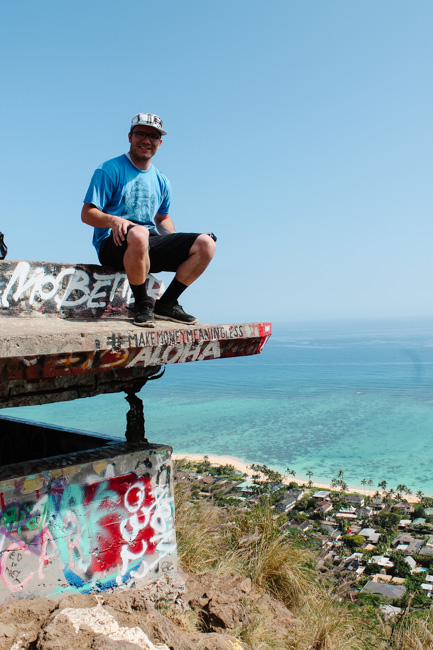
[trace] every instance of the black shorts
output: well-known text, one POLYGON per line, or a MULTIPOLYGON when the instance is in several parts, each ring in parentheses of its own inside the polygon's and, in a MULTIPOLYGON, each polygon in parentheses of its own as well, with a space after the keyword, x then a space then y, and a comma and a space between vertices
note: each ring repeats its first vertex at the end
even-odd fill
MULTIPOLYGON (((190 250, 196 239, 200 233, 179 233, 160 235, 155 231, 149 231, 149 244, 150 272, 155 273, 163 271, 171 271, 175 272, 182 262, 188 258, 190 250)), ((112 232, 110 236, 105 239, 102 244, 99 253, 99 260, 102 265, 113 267, 117 269, 124 270, 123 258, 127 248, 127 243, 126 238, 122 245, 118 246, 114 243, 112 232)), ((136 227, 146 227, 138 225, 136 227)))

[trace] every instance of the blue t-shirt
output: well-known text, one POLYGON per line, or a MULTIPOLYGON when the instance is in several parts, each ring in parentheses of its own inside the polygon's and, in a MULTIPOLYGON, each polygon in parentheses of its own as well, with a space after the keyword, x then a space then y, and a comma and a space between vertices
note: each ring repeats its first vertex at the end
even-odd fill
MULTIPOLYGON (((150 229, 155 229, 154 218, 156 214, 169 214, 171 195, 171 187, 168 179, 151 164, 148 170, 141 170, 132 163, 127 155, 124 154, 101 164, 95 171, 83 202, 91 204, 106 213, 122 217, 131 221, 145 225, 150 229)), ((103 240, 111 234, 111 228, 94 228, 93 243, 98 254, 103 240)))

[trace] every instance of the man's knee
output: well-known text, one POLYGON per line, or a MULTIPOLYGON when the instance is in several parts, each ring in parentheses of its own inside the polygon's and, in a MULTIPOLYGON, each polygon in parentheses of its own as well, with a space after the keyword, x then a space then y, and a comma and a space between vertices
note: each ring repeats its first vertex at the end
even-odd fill
POLYGON ((147 254, 149 249, 149 232, 147 228, 142 226, 134 226, 128 230, 127 237, 127 248, 137 254, 147 254))
POLYGON ((204 259, 208 259, 209 261, 213 258, 216 248, 216 244, 210 235, 206 234, 200 234, 196 239, 192 247, 190 252, 193 253, 193 252, 197 253, 204 259))

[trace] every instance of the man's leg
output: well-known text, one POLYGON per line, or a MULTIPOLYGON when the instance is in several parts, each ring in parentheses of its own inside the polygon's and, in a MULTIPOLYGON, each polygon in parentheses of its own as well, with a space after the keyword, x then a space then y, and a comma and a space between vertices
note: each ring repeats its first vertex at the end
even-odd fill
POLYGON ((128 228, 125 239, 120 246, 115 244, 112 234, 104 241, 99 252, 99 260, 102 265, 111 266, 120 270, 125 270, 135 299, 135 318, 134 323, 141 326, 154 327, 156 326, 153 310, 153 300, 148 297, 145 284, 150 265, 149 254, 149 230, 145 227, 131 224, 128 228))
POLYGON ((189 251, 188 257, 177 268, 175 277, 164 293, 161 299, 156 302, 155 307, 155 315, 158 317, 185 323, 190 324, 197 322, 196 318, 184 312, 177 301, 180 296, 186 288, 196 280, 205 270, 214 256, 216 245, 214 240, 208 234, 199 234, 195 240, 189 251))
POLYGON ((189 256, 178 268, 176 272, 175 279, 183 284, 187 287, 199 277, 205 270, 214 256, 216 245, 214 240, 208 234, 201 234, 196 239, 189 252, 189 256))
POLYGON ((148 297, 145 284, 150 267, 149 252, 149 232, 147 228, 138 226, 133 226, 128 229, 127 236, 127 248, 123 258, 123 263, 131 288, 135 301, 135 313, 134 324, 147 327, 155 327, 155 320, 153 312, 153 301, 148 297))

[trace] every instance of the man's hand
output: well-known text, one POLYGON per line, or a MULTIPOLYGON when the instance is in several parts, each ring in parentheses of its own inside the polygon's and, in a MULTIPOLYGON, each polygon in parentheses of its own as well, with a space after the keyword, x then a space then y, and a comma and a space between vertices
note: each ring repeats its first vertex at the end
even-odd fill
POLYGON ((116 246, 120 246, 125 241, 128 227, 134 223, 121 217, 112 216, 113 222, 111 226, 113 236, 113 240, 116 246))
POLYGON ((95 228, 111 228, 115 245, 120 246, 125 240, 128 226, 135 225, 133 222, 118 216, 102 212, 92 204, 84 203, 81 216, 83 222, 95 228))

